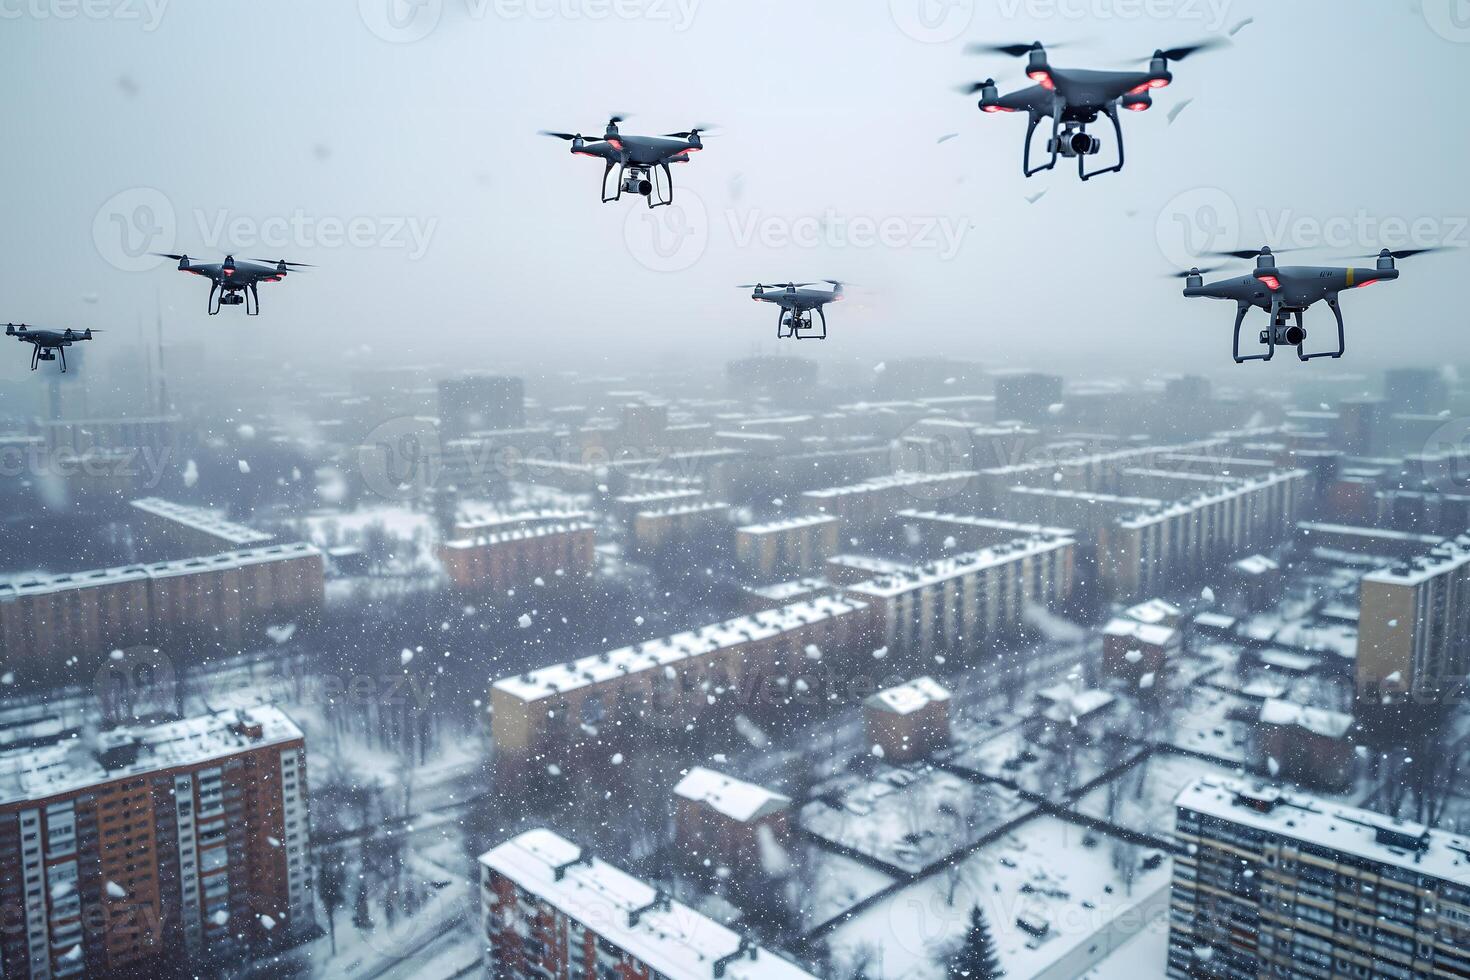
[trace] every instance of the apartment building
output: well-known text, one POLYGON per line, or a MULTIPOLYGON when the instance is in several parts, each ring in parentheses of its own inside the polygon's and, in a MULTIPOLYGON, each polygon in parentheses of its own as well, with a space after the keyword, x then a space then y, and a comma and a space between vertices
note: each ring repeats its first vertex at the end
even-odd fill
POLYGON ((1454 692, 1470 673, 1470 534, 1445 542, 1424 556, 1364 575, 1360 583, 1360 613, 1356 669, 1358 694, 1372 703, 1384 696, 1407 693, 1419 699, 1454 692))
POLYGON ((26 677, 62 665, 69 657, 94 658, 113 648, 139 643, 194 639, 237 645, 249 629, 259 625, 315 615, 324 603, 324 567, 321 552, 309 543, 290 543, 221 553, 190 559, 0 582, 0 652, 8 665, 26 677))
POLYGON ((453 587, 467 593, 504 592, 511 589, 533 586, 538 580, 544 585, 576 581, 592 573, 595 567, 595 529, 592 524, 577 520, 509 527, 503 530, 485 531, 441 543, 437 549, 438 558, 453 587))
POLYGON ((846 595, 873 607, 878 641, 899 653, 928 656, 950 650, 980 650, 989 639, 1020 627, 1027 606, 1035 605, 1050 610, 1064 606, 1071 597, 1075 582, 1076 544, 1071 538, 1037 538, 1020 540, 968 554, 940 559, 912 570, 900 570, 846 587, 846 595))
POLYGON ((0 977, 53 978, 131 974, 174 968, 180 958, 202 964, 299 933, 313 925, 308 882, 309 817, 307 808, 305 740, 299 728, 274 707, 253 707, 154 725, 117 728, 100 735, 0 753, 0 907, 6 911, 6 928, 0 932, 0 977))
POLYGON ((681 731, 711 709, 714 688, 756 702, 741 704, 742 710, 757 711, 769 685, 797 675, 810 664, 809 648, 837 661, 871 640, 871 609, 863 602, 826 596, 494 681, 491 690, 491 716, 497 776, 512 781, 549 764, 564 766, 608 757, 607 740, 633 737, 641 729, 681 731))
POLYGON ((768 579, 779 574, 801 574, 821 568, 827 559, 837 553, 840 545, 841 520, 831 515, 805 515, 772 522, 741 527, 736 529, 736 558, 743 570, 761 579, 768 579))
POLYGON ((632 517, 631 538, 633 550, 644 555, 654 555, 666 549, 679 546, 704 537, 720 534, 722 541, 728 533, 730 505, 722 501, 702 500, 694 502, 640 510, 632 517))
POLYGON ((874 478, 855 484, 808 491, 801 494, 801 508, 806 513, 839 517, 850 527, 868 527, 894 518, 898 512, 922 502, 940 500, 954 501, 970 491, 978 474, 974 471, 959 470, 931 474, 917 473, 903 473, 874 478))
POLYGON ((817 980, 811 973, 602 860, 546 828, 525 832, 480 856, 482 925, 485 944, 485 975, 491 980, 604 980, 608 978, 653 980, 817 980))
POLYGON ((1409 978, 1470 976, 1470 840, 1368 811, 1230 778, 1204 777, 1187 786, 1176 799, 1176 836, 1184 851, 1174 856, 1168 959, 1169 978, 1409 978))
POLYGON ((271 543, 275 536, 228 520, 208 510, 154 497, 131 500, 135 528, 141 535, 149 551, 159 552, 159 557, 181 557, 255 548, 271 543))

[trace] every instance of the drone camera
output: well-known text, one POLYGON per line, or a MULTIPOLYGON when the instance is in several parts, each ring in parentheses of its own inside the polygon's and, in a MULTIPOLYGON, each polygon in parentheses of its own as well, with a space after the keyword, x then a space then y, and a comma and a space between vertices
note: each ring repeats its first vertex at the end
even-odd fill
POLYGON ((1074 131, 1048 140, 1048 152, 1055 152, 1067 158, 1073 158, 1079 156, 1093 155, 1099 152, 1101 145, 1100 139, 1084 132, 1074 131))
POLYGON ((1260 343, 1265 344, 1271 342, 1272 336, 1276 346, 1298 346, 1305 342, 1307 335, 1306 331, 1303 327, 1295 325, 1277 325, 1260 332, 1260 343))

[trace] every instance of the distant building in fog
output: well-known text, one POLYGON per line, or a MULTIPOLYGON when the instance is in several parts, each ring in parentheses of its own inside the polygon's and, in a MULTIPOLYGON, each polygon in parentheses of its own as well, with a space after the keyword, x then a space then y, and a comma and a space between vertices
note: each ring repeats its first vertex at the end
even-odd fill
POLYGON ((1434 697, 1453 692, 1470 675, 1470 535, 1444 544, 1425 555, 1364 576, 1360 584, 1360 611, 1356 669, 1358 694, 1372 703, 1381 696, 1408 693, 1416 697, 1434 697))
POLYGON ((524 428, 526 423, 524 381, 516 377, 485 375, 469 375, 439 382, 439 406, 442 434, 447 438, 463 438, 475 432, 524 428))
POLYGON ((1401 368, 1385 370, 1384 374, 1383 399, 1390 412, 1430 415, 1435 415, 1449 407, 1449 390, 1441 370, 1434 368, 1401 368))
POLYGON ((1016 420, 1028 422, 1040 422, 1049 419, 1051 406, 1062 402, 1063 381, 1061 377, 1037 372, 998 372, 994 378, 996 402, 995 417, 999 420, 1016 420))

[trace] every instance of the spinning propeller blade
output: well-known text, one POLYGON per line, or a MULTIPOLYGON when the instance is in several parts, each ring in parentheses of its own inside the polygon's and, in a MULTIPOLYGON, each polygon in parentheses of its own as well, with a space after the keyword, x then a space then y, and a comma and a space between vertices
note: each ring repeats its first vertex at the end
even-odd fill
POLYGON ((282 259, 275 260, 254 258, 247 261, 250 261, 275 266, 285 266, 289 268, 316 268, 313 264, 289 261, 282 259))
MULTIPOLYGON (((1388 251, 1389 255, 1396 260, 1407 259, 1421 254, 1450 251, 1455 251, 1459 249, 1449 246, 1436 246, 1423 248, 1388 251)), ((1364 255, 1349 256, 1344 258, 1359 259, 1380 258, 1383 252, 1377 252, 1364 255)))
POLYGON ((1195 268, 1185 271, 1173 272, 1164 274, 1163 278, 1178 279, 1186 279, 1194 275, 1210 275, 1220 270, 1219 266, 1210 266, 1212 267, 1195 268))
POLYGON ((1051 50, 1075 46, 1078 42, 1062 42, 1054 44, 1044 44, 1039 41, 1029 43, 1019 43, 992 45, 973 43, 967 46, 965 52, 971 54, 1000 54, 1015 58, 1023 57, 1029 54, 1032 50, 1041 49, 1051 50))
POLYGON ((567 141, 571 141, 581 139, 585 142, 598 142, 605 141, 603 137, 599 136, 586 137, 579 133, 569 133, 543 130, 539 130, 537 134, 552 137, 567 141))
POLYGON ((987 87, 995 86, 996 82, 992 77, 984 81, 962 84, 955 87, 956 91, 963 95, 972 96, 980 93, 987 87))
POLYGON ((1256 258, 1264 254, 1279 254, 1300 251, 1296 248, 1268 248, 1224 251, 1209 251, 1200 254, 1218 258, 1228 258, 1245 259, 1256 258))

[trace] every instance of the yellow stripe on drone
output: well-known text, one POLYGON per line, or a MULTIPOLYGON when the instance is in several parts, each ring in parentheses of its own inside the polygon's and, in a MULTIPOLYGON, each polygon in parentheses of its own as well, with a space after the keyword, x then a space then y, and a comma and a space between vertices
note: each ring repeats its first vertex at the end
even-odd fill
POLYGON ((1349 267, 1346 271, 1346 281, 1349 288, 1353 287, 1355 283, 1355 275, 1356 271, 1355 268, 1349 267))

